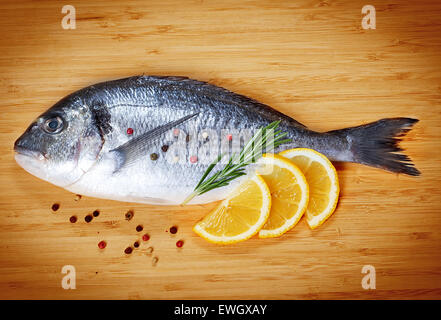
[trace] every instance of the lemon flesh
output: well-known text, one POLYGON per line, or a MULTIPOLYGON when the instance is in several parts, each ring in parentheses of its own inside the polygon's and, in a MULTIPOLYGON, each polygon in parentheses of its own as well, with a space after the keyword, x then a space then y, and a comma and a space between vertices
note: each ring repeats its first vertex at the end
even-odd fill
POLYGON ((297 148, 284 151, 278 154, 288 159, 298 167, 303 173, 309 185, 309 201, 305 215, 307 222, 311 229, 315 229, 330 217, 335 210, 338 202, 339 192, 339 184, 337 172, 331 162, 322 154, 311 149, 303 148, 297 148))
POLYGON ((262 157, 258 162, 262 167, 256 170, 266 182, 271 193, 271 202, 272 202, 270 214, 268 220, 259 232, 259 237, 264 238, 281 236, 296 225, 303 215, 308 205, 309 193, 308 185, 305 177, 297 167, 287 159, 280 156, 267 154, 262 157))
POLYGON ((245 181, 232 192, 228 198, 223 201, 194 226, 193 230, 200 236, 210 242, 218 244, 229 244, 239 242, 248 239, 257 233, 266 222, 268 218, 271 206, 271 194, 263 178, 257 174, 245 181))

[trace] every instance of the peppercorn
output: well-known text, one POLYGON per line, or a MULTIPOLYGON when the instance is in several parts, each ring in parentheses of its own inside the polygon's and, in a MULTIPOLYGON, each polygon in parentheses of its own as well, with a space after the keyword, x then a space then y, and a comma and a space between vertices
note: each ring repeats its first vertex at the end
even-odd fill
POLYGON ((56 211, 60 208, 60 204, 56 203, 55 202, 52 206, 52 210, 55 211, 56 211))
POLYGON ((104 249, 106 247, 107 243, 105 241, 101 241, 98 243, 98 247, 101 249, 104 249))
POLYGON ((167 152, 169 147, 168 145, 163 145, 161 148, 163 152, 167 152))
POLYGON ((152 161, 156 161, 158 158, 158 154, 154 153, 152 153, 151 155, 150 153, 150 158, 152 161))
POLYGON ((93 213, 94 218, 95 217, 98 217, 100 213, 100 211, 99 210, 95 210, 93 213))
POLYGON ((144 234, 142 238, 143 241, 148 241, 150 238, 149 234, 144 234))
POLYGON ((134 242, 133 246, 136 248, 138 248, 140 244, 139 243, 137 240, 136 242, 134 242))
POLYGON ((128 221, 132 219, 134 215, 134 212, 131 210, 129 210, 125 215, 125 219, 128 221))
POLYGON ((193 155, 193 156, 190 157, 190 162, 193 163, 197 163, 198 161, 198 157, 193 155))
POLYGON ((138 225, 136 228, 136 231, 139 232, 143 230, 143 226, 142 225, 138 225))
POLYGON ((175 226, 172 226, 170 229, 170 233, 172 234, 176 234, 178 230, 179 229, 175 226))
POLYGON ((132 247, 127 247, 124 252, 127 254, 131 254, 133 250, 132 247))
POLYGON ((69 220, 70 220, 71 223, 76 223, 77 221, 77 217, 75 216, 71 216, 69 220))
POLYGON ((181 248, 183 246, 184 242, 183 240, 180 240, 176 242, 176 246, 179 248, 181 248))
POLYGON ((85 221, 88 223, 91 222, 93 218, 92 215, 88 215, 85 217, 85 221))

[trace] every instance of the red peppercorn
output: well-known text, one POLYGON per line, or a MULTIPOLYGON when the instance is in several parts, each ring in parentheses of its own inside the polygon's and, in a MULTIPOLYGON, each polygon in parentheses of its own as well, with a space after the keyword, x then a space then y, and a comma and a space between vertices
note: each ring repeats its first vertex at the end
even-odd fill
POLYGON ((183 240, 180 240, 176 242, 176 246, 179 248, 181 248, 183 246, 184 242, 183 240))
POLYGON ((104 249, 106 247, 107 243, 105 241, 101 241, 98 243, 98 247, 101 249, 104 249))
POLYGON ((179 229, 175 226, 172 226, 170 229, 170 233, 172 234, 176 234, 178 230, 179 229))
POLYGON ((150 238, 149 234, 144 234, 142 238, 143 241, 148 241, 150 238))
POLYGON ((128 128, 127 130, 127 134, 130 135, 132 135, 134 131, 132 128, 128 128))

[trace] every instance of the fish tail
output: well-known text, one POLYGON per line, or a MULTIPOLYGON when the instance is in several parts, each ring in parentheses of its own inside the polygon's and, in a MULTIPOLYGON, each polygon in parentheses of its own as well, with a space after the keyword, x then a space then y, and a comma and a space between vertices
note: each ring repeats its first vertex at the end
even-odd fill
POLYGON ((344 159, 347 161, 355 162, 397 173, 402 173, 413 176, 417 176, 421 174, 411 161, 408 155, 397 153, 404 150, 397 145, 401 141, 400 137, 404 136, 418 120, 416 119, 399 117, 401 118, 389 118, 370 123, 365 125, 327 132, 330 136, 336 136, 347 141, 351 159, 344 159))

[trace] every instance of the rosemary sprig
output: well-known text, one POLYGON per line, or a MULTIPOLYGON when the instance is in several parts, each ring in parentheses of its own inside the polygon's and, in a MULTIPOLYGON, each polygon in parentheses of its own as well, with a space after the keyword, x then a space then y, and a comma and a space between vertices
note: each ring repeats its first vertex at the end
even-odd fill
POLYGON ((290 139, 282 139, 287 135, 279 130, 275 131, 281 121, 275 121, 265 127, 260 128, 240 152, 239 155, 233 154, 224 168, 213 174, 210 178, 206 179, 210 173, 223 157, 224 154, 219 155, 209 166, 192 193, 186 198, 182 204, 186 204, 195 197, 205 193, 213 189, 228 185, 231 181, 241 176, 245 175, 245 167, 249 164, 258 160, 262 155, 264 148, 266 152, 270 152, 277 147, 282 144, 290 141, 290 139), (232 161, 237 162, 235 165, 232 161))

